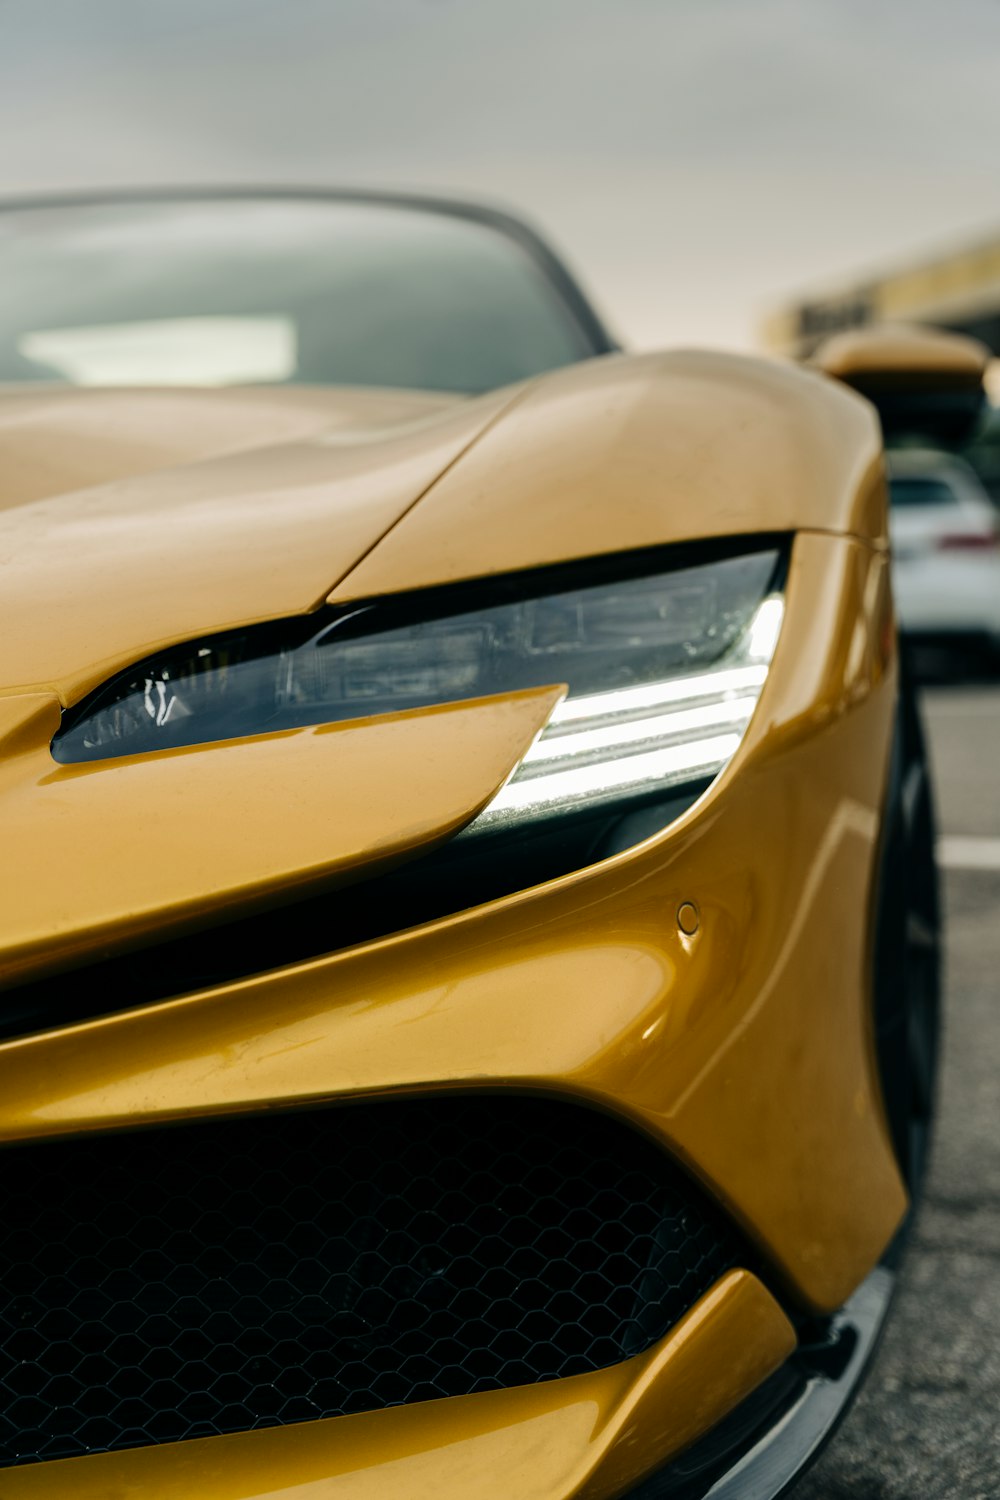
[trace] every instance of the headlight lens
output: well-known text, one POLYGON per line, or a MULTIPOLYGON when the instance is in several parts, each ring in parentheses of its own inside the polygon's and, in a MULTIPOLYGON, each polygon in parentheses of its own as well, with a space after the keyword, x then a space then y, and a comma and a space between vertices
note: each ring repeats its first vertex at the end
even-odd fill
POLYGON ((540 737, 470 832, 608 802, 629 801, 713 776, 732 755, 754 709, 780 629, 782 553, 769 549, 665 571, 649 572, 651 557, 607 559, 584 587, 564 569, 426 592, 235 632, 169 650, 124 672, 66 716, 52 750, 62 763, 106 759, 304 725, 359 718, 564 682, 569 689, 540 737))

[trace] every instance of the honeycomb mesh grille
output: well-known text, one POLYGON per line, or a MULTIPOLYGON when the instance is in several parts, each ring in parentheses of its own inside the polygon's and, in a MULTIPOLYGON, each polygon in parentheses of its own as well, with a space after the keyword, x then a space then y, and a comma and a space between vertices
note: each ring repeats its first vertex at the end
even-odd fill
POLYGON ((590 1111, 543 1101, 485 1097, 408 1101, 210 1123, 6 1149, 0 1156, 5 1202, 0 1240, 0 1463, 7 1465, 251 1429, 544 1380, 604 1367, 649 1347, 741 1256, 732 1235, 656 1148, 626 1128, 590 1111))

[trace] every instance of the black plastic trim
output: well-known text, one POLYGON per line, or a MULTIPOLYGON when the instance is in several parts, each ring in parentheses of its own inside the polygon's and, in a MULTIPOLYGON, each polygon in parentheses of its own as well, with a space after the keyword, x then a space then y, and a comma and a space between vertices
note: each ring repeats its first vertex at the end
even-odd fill
POLYGON ((819 1336, 801 1345, 785 1366, 750 1398, 687 1453, 631 1491, 623 1500, 777 1500, 817 1457, 848 1410, 879 1341, 896 1284, 896 1274, 884 1264, 874 1269, 840 1311, 822 1325, 819 1336))

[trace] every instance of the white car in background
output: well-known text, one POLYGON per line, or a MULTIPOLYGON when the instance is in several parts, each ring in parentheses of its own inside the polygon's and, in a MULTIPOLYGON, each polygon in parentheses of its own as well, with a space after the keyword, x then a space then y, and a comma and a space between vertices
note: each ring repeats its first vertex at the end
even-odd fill
POLYGON ((902 630, 919 641, 987 648, 1000 664, 1000 517, 973 470, 961 459, 930 450, 902 449, 888 454, 890 490, 890 527, 893 556, 893 587, 902 630))

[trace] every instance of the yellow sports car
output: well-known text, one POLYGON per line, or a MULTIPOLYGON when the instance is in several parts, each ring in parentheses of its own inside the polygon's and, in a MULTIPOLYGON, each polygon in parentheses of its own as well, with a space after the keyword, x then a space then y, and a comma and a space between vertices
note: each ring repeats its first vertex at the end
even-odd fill
POLYGON ((352 193, 190 194, 8 204, 0 216, 0 796, 2 827, 0 1114, 4 1207, 0 1238, 0 1459, 3 1500, 594 1500, 775 1495, 815 1453, 856 1384, 888 1306, 898 1234, 921 1174, 935 1073, 937 924, 930 810, 920 729, 899 669, 890 587, 881 435, 875 408, 827 373, 716 353, 620 354, 560 262, 515 220, 462 205, 352 193))

